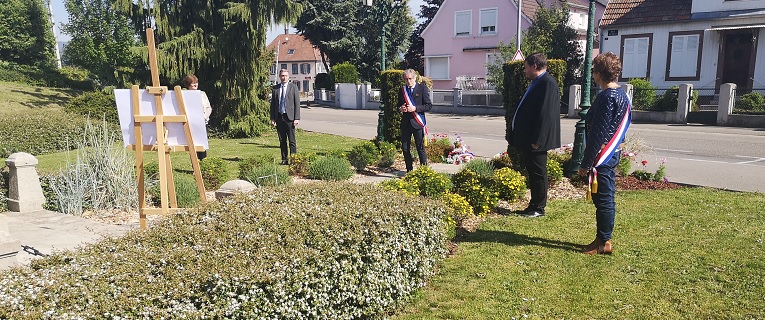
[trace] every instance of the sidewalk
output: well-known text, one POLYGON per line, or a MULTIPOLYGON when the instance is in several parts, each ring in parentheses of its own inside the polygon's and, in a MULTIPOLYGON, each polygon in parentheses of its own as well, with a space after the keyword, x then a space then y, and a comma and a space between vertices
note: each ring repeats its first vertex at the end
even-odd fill
MULTIPOLYGON (((96 242, 106 237, 121 236, 131 230, 140 228, 137 224, 133 225, 115 225, 102 223, 94 220, 46 210, 22 213, 16 212, 10 212, 0 213, 0 220, 7 224, 9 233, 11 237, 21 242, 21 247, 15 258, 16 265, 28 265, 32 260, 41 258, 41 254, 47 255, 57 251, 74 249, 83 245, 96 242)), ((361 183, 378 183, 384 180, 404 176, 404 171, 387 172, 373 176, 364 176, 355 178, 352 182, 361 183)), ((454 174, 462 167, 458 165, 437 163, 430 165, 435 171, 454 174)), ((0 267, 0 272, 11 267, 3 263, 0 267)))

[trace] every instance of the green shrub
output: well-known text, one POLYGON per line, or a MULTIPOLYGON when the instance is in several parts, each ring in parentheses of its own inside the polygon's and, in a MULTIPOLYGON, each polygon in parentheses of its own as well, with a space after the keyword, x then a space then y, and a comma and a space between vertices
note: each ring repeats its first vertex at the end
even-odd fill
POLYGON ((348 152, 347 157, 351 164, 355 167, 357 171, 361 171, 365 169, 367 165, 369 165, 375 162, 379 159, 379 152, 376 147, 371 141, 365 141, 360 144, 355 146, 348 152))
POLYGON ((332 81, 332 83, 348 83, 359 84, 359 75, 356 66, 350 63, 340 63, 333 66, 329 74, 332 81))
POLYGON ((564 169, 568 167, 571 163, 572 153, 570 148, 565 148, 564 151, 558 151, 561 149, 552 150, 548 151, 548 162, 551 161, 557 162, 564 169))
POLYGON ((0 296, 3 319, 124 318, 141 317, 158 319, 203 318, 240 319, 289 319, 312 318, 341 319, 381 319, 405 305, 416 291, 426 284, 445 255, 448 243, 444 233, 446 209, 440 201, 400 195, 374 186, 348 183, 312 183, 285 187, 257 189, 251 193, 229 198, 222 202, 213 202, 185 213, 169 216, 147 230, 132 232, 120 238, 107 238, 98 243, 58 253, 33 261, 30 267, 15 268, 0 274, 0 296), (390 206, 390 199, 395 197, 397 206, 390 206))
POLYGON ((468 201, 462 196, 458 194, 450 193, 445 193, 440 198, 449 209, 450 215, 454 221, 455 226, 462 226, 463 222, 471 218, 476 218, 472 207, 468 201))
POLYGON ((333 181, 338 181, 350 179, 355 174, 349 160, 330 156, 328 157, 321 157, 308 165, 308 177, 315 179, 333 181))
POLYGON ((414 181, 410 180, 398 179, 386 179, 379 183, 380 187, 387 190, 400 191, 406 194, 414 196, 420 195, 419 185, 414 181))
POLYGON ((208 157, 201 161, 200 162, 200 168, 201 174, 206 190, 215 190, 229 179, 230 174, 226 161, 219 157, 208 157))
POLYGON ((90 92, 86 92, 70 100, 68 104, 64 108, 65 111, 76 114, 99 120, 104 119, 108 122, 119 126, 119 119, 115 99, 113 94, 106 93, 102 91, 92 91, 90 92))
POLYGON ((158 180, 159 178, 159 166, 158 162, 145 162, 144 165, 144 174, 146 179, 158 180))
POLYGON ((396 148, 395 144, 389 142, 381 141, 378 145, 379 150, 380 154, 380 159, 377 165, 382 168, 387 168, 392 166, 395 162, 395 160, 398 154, 398 150, 396 148))
POLYGON ((497 191, 499 198, 508 201, 514 201, 524 197, 527 189, 526 182, 526 178, 520 173, 507 167, 495 170, 492 180, 495 192, 497 191))
POLYGON ((343 159, 347 159, 347 155, 348 151, 344 149, 332 149, 334 150, 329 150, 326 156, 330 157, 334 157, 343 159))
POLYGON ((547 161, 546 167, 548 178, 548 185, 554 185, 558 183, 562 179, 563 175, 563 169, 561 165, 556 161, 547 161))
POLYGON ((655 175, 645 170, 639 169, 641 170, 636 170, 629 175, 633 176, 639 180, 648 181, 652 181, 654 176, 655 175))
POLYGON ((310 152, 301 152, 294 154, 290 154, 289 159, 289 174, 292 175, 303 176, 307 175, 308 171, 308 167, 311 162, 315 161, 318 157, 316 153, 310 152))
POLYGON ((482 178, 490 178, 494 173, 494 167, 490 160, 483 159, 477 158, 473 160, 464 164, 463 168, 470 170, 478 174, 482 178))
POLYGON ((483 216, 495 208, 499 199, 499 195, 491 186, 491 181, 487 178, 482 178, 478 173, 464 167, 452 177, 455 192, 464 197, 471 205, 476 215, 483 216))
MULTIPOLYGON (((195 179, 192 175, 175 173, 173 177, 175 188, 177 204, 179 208, 191 208, 200 202, 199 192, 197 188, 195 179)), ((156 206, 161 206, 161 198, 160 185, 157 181, 146 190, 151 199, 151 203, 156 206)))
POLYGON ((757 92, 751 92, 741 96, 740 100, 735 103, 735 108, 745 111, 761 112, 765 112, 765 96, 757 92))
POLYGON ((395 144, 397 148, 401 148, 400 135, 400 125, 402 117, 396 106, 398 102, 398 92, 404 84, 402 77, 403 70, 386 70, 381 72, 379 77, 380 81, 381 103, 384 108, 383 125, 383 134, 384 140, 395 144))
POLYGON ((252 173, 256 167, 273 164, 275 159, 272 155, 260 154, 240 160, 238 167, 239 167, 239 171, 238 178, 243 180, 247 180, 248 178, 252 176, 252 173))
POLYGON ((417 186, 420 196, 437 197, 450 191, 453 185, 448 175, 436 172, 428 166, 419 166, 418 168, 406 174, 402 179, 406 182, 417 186))
POLYGON ((244 177, 244 179, 249 181, 258 186, 273 186, 290 184, 292 181, 288 171, 290 170, 287 167, 271 163, 269 164, 264 164, 254 167, 249 176, 244 177))
POLYGON ((632 159, 628 157, 621 157, 619 161, 619 162, 616 167, 616 171, 617 175, 621 177, 625 177, 628 176, 632 168, 632 159))
POLYGON ((450 140, 445 136, 431 138, 429 142, 425 147, 426 154, 429 161, 435 163, 444 163, 450 151, 454 150, 454 146, 450 140))
POLYGON ((634 92, 632 101, 634 110, 647 110, 653 108, 656 98, 656 87, 651 84, 649 80, 642 78, 633 78, 628 81, 628 83, 633 85, 634 89, 634 92))
MULTIPOLYGON (((36 155, 72 150, 76 147, 75 142, 82 140, 83 134, 87 121, 84 117, 67 114, 60 109, 36 109, 18 113, 11 117, 0 117, 0 153, 0 157, 6 158, 11 154, 17 152, 25 152, 36 155)), ((118 132, 116 127, 110 127, 114 132, 118 132)))
POLYGON ((334 84, 331 77, 328 73, 317 73, 315 79, 315 83, 316 89, 321 89, 334 90, 334 84))
POLYGON ((90 73, 86 70, 69 67, 64 67, 60 69, 49 67, 41 67, 17 64, 12 62, 0 61, 0 81, 23 83, 33 86, 39 86, 63 88, 67 88, 90 91, 96 88, 95 84, 90 78, 90 73))

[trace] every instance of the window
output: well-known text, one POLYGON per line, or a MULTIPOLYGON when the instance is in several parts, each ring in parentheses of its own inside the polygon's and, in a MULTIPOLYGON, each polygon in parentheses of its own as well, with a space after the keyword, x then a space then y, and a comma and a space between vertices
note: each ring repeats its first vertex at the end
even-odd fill
POLYGON ((650 68, 651 46, 652 35, 642 34, 644 35, 636 35, 624 36, 622 39, 622 49, 621 60, 623 65, 622 68, 622 80, 626 80, 632 78, 650 78, 650 68))
POLYGON ((587 18, 589 16, 585 13, 575 12, 570 12, 569 15, 569 21, 568 25, 575 29, 576 30, 587 30, 589 22, 587 18))
POLYGON ((320 73, 326 73, 326 71, 324 67, 323 63, 316 63, 316 70, 317 74, 320 73))
POLYGON ((293 64, 295 63, 291 64, 292 68, 292 74, 294 75, 298 74, 298 64, 293 64))
POLYGON ((472 11, 468 10, 469 11, 455 11, 455 36, 470 36, 471 32, 472 15, 472 11))
POLYGON ((288 49, 288 50, 287 54, 290 55, 294 54, 295 50, 296 49, 288 49))
POLYGON ((702 42, 702 36, 703 32, 672 32, 669 37, 668 64, 669 67, 665 76, 669 80, 699 80, 700 76, 700 61, 702 42))
POLYGON ((302 63, 304 64, 300 64, 300 73, 303 74, 310 74, 311 72, 311 64, 307 63, 302 63))
POLYGON ((275 64, 270 67, 270 73, 271 75, 275 75, 276 74, 276 70, 277 68, 276 64, 275 64))
POLYGON ((280 69, 287 70, 288 67, 287 64, 281 64, 280 69))
POLYGON ((496 29, 497 21, 497 8, 493 8, 489 9, 480 9, 480 35, 497 35, 496 29))
POLYGON ((427 57, 426 60, 427 61, 426 68, 426 72, 427 76, 434 80, 450 80, 449 73, 449 57, 427 57))
POLYGON ((486 75, 489 75, 489 71, 488 67, 489 65, 493 65, 503 61, 503 59, 500 53, 498 52, 495 52, 491 53, 487 53, 486 56, 486 67, 485 72, 486 70, 486 75))
POLYGON ((309 80, 303 80, 302 83, 303 87, 303 91, 306 92, 310 91, 309 90, 309 80))

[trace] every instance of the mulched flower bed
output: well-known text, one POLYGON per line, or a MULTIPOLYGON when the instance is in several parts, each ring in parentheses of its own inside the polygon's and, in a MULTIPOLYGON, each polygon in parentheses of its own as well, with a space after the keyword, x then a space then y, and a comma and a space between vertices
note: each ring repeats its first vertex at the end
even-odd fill
POLYGON ((666 181, 652 181, 640 180, 632 176, 628 176, 626 177, 617 177, 616 181, 617 185, 617 190, 663 190, 678 189, 684 186, 678 184, 666 181))

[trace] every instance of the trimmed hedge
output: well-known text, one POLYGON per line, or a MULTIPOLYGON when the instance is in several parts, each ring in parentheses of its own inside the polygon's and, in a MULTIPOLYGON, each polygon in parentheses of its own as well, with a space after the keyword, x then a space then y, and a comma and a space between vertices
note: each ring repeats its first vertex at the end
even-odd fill
POLYGON ((108 122, 119 126, 119 118, 113 90, 110 94, 102 91, 92 91, 90 92, 86 92, 70 100, 64 108, 65 111, 76 114, 92 118, 100 121, 103 117, 108 122))
POLYGON ((31 110, 16 114, 12 117, 0 117, 0 153, 0 157, 6 158, 11 154, 17 152, 25 152, 36 155, 72 150, 76 147, 75 141, 81 140, 88 119, 81 116, 68 114, 62 110, 45 108, 31 110))
POLYGON ((90 77, 90 73, 86 70, 70 67, 64 67, 60 69, 25 65, 4 61, 0 61, 0 81, 23 83, 34 86, 40 86, 62 88, 68 88, 89 91, 96 89, 96 85, 90 77))
POLYGON ((356 66, 350 63, 339 63, 341 64, 334 65, 329 73, 331 82, 333 85, 337 83, 348 83, 359 84, 359 75, 356 66))
POLYGON ((379 319, 404 304, 414 291, 424 286, 439 261, 444 258, 447 246, 444 218, 447 210, 440 201, 407 196, 368 185, 345 183, 313 183, 279 188, 263 188, 219 202, 210 203, 187 213, 173 215, 144 231, 135 230, 121 238, 109 239, 72 251, 61 252, 33 261, 31 266, 12 269, 0 275, 0 317, 13 319, 116 318, 174 319, 178 318, 253 319, 379 319), (394 197, 397 205, 389 205, 394 197))

